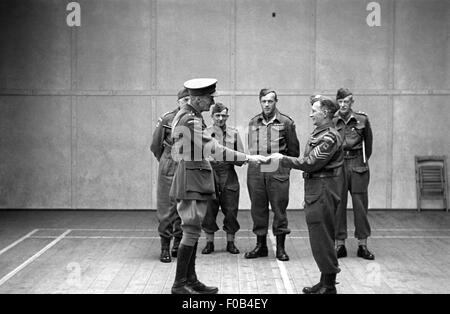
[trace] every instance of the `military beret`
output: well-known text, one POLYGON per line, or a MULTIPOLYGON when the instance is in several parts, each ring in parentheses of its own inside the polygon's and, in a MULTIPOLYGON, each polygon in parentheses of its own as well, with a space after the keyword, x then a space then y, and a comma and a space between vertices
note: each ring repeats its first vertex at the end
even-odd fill
POLYGON ((262 90, 261 88, 259 95, 259 99, 260 99, 270 93, 274 93, 275 97, 275 101, 279 100, 277 98, 277 94, 275 90, 268 88, 263 88, 262 90))
POLYGON ((347 88, 341 88, 337 91, 336 100, 343 99, 351 95, 353 95, 351 91, 347 88))
POLYGON ((195 78, 197 79, 192 79, 185 82, 184 85, 188 90, 190 96, 217 96, 216 89, 217 79, 209 78, 195 78))
POLYGON ((214 104, 211 110, 212 110, 212 114, 213 114, 224 111, 225 110, 226 110, 228 114, 228 108, 226 106, 219 102, 218 102, 214 104))
POLYGON ((189 92, 188 92, 187 88, 184 88, 180 90, 177 95, 178 96, 178 100, 186 97, 189 96, 189 92))

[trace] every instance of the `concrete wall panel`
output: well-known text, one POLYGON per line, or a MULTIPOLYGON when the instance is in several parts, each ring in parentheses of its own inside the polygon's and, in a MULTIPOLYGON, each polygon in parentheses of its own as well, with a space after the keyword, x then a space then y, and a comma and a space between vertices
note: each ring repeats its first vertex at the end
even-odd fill
POLYGON ((151 73, 156 69, 151 69, 151 33, 150 29, 151 13, 151 1, 147 0, 122 1, 118 0, 84 0, 80 2, 82 13, 82 26, 76 29, 77 43, 77 88, 84 90, 139 90, 151 88, 151 73))
POLYGON ((285 0, 279 1, 261 0, 259 1, 237 1, 236 20, 236 83, 239 89, 260 89, 268 86, 278 89, 306 89, 313 88, 314 33, 313 29, 314 25, 314 1, 308 0, 285 0))
POLYGON ((230 15, 233 1, 229 0, 201 0, 179 1, 169 0, 157 2, 157 48, 156 55, 158 67, 157 72, 158 79, 156 83, 159 89, 179 89, 174 84, 195 77, 214 77, 219 79, 222 89, 230 89, 230 28, 233 21, 230 15))
POLYGON ((77 132, 76 147, 77 169, 76 173, 77 189, 77 208, 134 209, 144 209, 150 206, 150 192, 153 187, 150 186, 151 170, 151 157, 149 147, 153 126, 148 122, 152 121, 150 102, 149 97, 77 97, 77 132))
POLYGON ((65 7, 60 1, 54 0, 19 1, 5 0, 1 2, 0 15, 0 32, 1 36, 0 55, 1 64, 0 71, 0 87, 10 89, 38 89, 53 90, 70 89, 71 62, 70 57, 70 30, 65 21, 66 14, 65 7))
POLYGON ((393 149, 393 183, 392 208, 417 208, 416 199, 415 166, 414 156, 419 155, 445 155, 450 156, 450 141, 447 130, 448 120, 448 97, 436 96, 405 96, 396 98, 394 104, 394 115, 393 135, 396 140, 393 149))
POLYGON ((369 12, 366 8, 368 2, 357 0, 345 0, 339 1, 317 0, 317 87, 323 89, 337 89, 343 86, 353 89, 389 89, 389 56, 390 50, 389 46, 392 29, 392 23, 389 18, 390 0, 377 1, 381 6, 381 27, 369 27, 365 21, 369 12))
POLYGON ((0 208, 70 208, 71 204, 71 140, 70 97, 8 97, 2 96, 0 100, 0 190, 0 208))
MULTIPOLYGON (((260 111, 257 93, 263 87, 272 87, 280 92, 279 109, 292 117, 296 122, 302 150, 313 127, 308 117, 309 107, 304 91, 333 91, 342 86, 354 89, 357 101, 355 109, 368 112, 374 131, 374 154, 371 160, 370 208, 415 208, 414 155, 448 154, 447 125, 444 118, 450 115, 448 104, 450 92, 449 52, 450 2, 446 0, 381 0, 381 27, 369 27, 366 23, 368 1, 350 0, 192 0, 188 1, 174 0, 80 0, 82 27, 72 29, 66 25, 66 2, 51 0, 2 0, 0 4, 0 119, 2 131, 0 152, 1 162, 0 206, 19 208, 104 208, 127 209, 156 207, 157 163, 148 149, 158 116, 176 107, 176 94, 185 80, 194 77, 215 77, 219 79, 219 89, 226 94, 217 98, 232 109, 229 124, 240 128, 245 139, 249 119, 260 111)), ((300 171, 293 171, 290 208, 300 208, 303 201, 303 181, 300 171)), ((249 208, 244 166, 238 170, 243 190, 241 208, 249 208)), ((205 113, 206 122, 210 123, 209 113, 205 113)))
POLYGON ((450 8, 448 0, 432 0, 428 1, 414 0, 401 0, 396 2, 395 58, 395 87, 402 89, 450 89, 450 42, 449 38, 450 22, 450 8))

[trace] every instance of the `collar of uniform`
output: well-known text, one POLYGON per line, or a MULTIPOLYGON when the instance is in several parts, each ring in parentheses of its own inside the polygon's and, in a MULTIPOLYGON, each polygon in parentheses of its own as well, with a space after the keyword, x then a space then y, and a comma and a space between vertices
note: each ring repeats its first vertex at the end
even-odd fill
POLYGON ((278 118, 279 113, 277 109, 275 109, 275 113, 274 115, 270 121, 266 121, 264 117, 264 114, 262 113, 259 115, 258 120, 263 123, 263 124, 267 126, 268 125, 275 122, 276 120, 279 124, 280 122, 280 120, 278 118))
POLYGON ((198 117, 202 117, 201 113, 197 110, 191 105, 189 104, 184 105, 190 110, 198 117))
POLYGON ((346 122, 345 120, 341 115, 338 110, 338 112, 336 112, 335 116, 337 117, 337 121, 341 120, 346 124, 348 124, 349 123, 351 119, 355 119, 357 122, 357 120, 354 114, 353 110, 350 110, 349 118, 348 118, 346 122))
POLYGON ((333 126, 333 122, 331 121, 330 121, 325 124, 321 126, 316 127, 312 133, 313 136, 316 135, 321 132, 333 126))

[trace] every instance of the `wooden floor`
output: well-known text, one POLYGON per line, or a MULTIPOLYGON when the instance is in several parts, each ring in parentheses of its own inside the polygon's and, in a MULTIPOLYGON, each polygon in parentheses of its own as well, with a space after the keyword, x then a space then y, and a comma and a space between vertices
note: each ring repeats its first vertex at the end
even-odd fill
MULTIPOLYGON (((158 261, 160 246, 155 212, 104 211, 100 212, 80 211, 1 211, 0 216, 0 293, 169 293, 174 279, 176 263, 164 264, 158 261)), ((373 231, 369 246, 376 256, 376 261, 367 261, 356 257, 356 241, 352 238, 347 241, 348 257, 340 260, 341 272, 338 276, 338 293, 348 294, 399 293, 450 293, 450 214, 443 212, 424 212, 374 211, 369 213, 373 231)), ((286 248, 291 260, 287 262, 279 262, 274 257, 274 237, 270 237, 269 257, 250 260, 244 258, 243 253, 254 247, 255 238, 251 230, 251 219, 248 211, 239 212, 241 228, 237 235, 237 245, 241 252, 238 256, 225 252, 225 234, 221 231, 216 234, 216 252, 210 255, 198 254, 197 267, 199 277, 204 283, 218 285, 221 293, 256 294, 300 293, 303 286, 314 284, 320 275, 311 254, 303 211, 289 211, 288 215, 292 232, 286 242, 286 248)), ((349 228, 353 228, 352 211, 349 215, 349 228)), ((206 244, 202 237, 199 251, 206 244)))

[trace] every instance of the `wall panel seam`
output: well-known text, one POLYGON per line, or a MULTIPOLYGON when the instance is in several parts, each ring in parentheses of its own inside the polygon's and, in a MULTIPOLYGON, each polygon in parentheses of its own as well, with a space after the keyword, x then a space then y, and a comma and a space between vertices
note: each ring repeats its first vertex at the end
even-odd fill
MULTIPOLYGON (((0 96, 156 96, 174 96, 179 90, 92 90, 43 90, 15 89, 13 90, 0 90, 0 96)), ((417 89, 413 90, 361 90, 355 89, 352 94, 359 96, 446 96, 450 95, 450 90, 435 90, 425 89, 421 90, 417 89)), ((320 92, 321 94, 335 96, 336 91, 329 89, 309 89, 283 90, 279 89, 276 94, 287 96, 308 96, 316 92, 320 92)), ((235 90, 224 90, 219 87, 219 91, 220 96, 253 96, 258 94, 259 90, 255 89, 235 90)))

